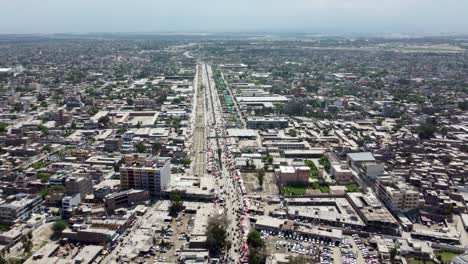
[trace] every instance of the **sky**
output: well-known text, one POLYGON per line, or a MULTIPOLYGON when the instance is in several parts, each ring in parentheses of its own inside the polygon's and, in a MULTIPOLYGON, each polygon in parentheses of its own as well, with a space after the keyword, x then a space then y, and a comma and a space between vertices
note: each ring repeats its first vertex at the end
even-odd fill
POLYGON ((367 33, 468 33, 468 0, 0 0, 0 33, 78 33, 101 32, 248 32, 263 31, 281 32, 292 31, 297 32, 342 34, 367 33))

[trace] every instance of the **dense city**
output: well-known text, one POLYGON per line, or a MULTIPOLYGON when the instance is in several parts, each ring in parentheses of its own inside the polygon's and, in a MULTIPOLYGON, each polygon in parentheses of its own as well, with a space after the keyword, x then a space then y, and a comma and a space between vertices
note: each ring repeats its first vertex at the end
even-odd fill
POLYGON ((206 263, 297 264, 314 263, 373 264, 381 263, 422 264, 468 263, 468 188, 465 181, 468 174, 468 37, 428 36, 340 36, 233 34, 187 35, 113 34, 0 35, 0 263, 88 264, 95 263, 206 263))

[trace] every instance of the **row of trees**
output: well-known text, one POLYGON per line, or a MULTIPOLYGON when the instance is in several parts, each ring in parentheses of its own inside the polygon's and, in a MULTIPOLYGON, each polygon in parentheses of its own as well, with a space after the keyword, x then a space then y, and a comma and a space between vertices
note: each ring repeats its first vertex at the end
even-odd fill
POLYGON ((248 254, 250 264, 263 264, 266 262, 267 254, 265 244, 262 238, 260 233, 256 230, 252 230, 248 235, 247 241, 249 248, 249 256, 248 254))
POLYGON ((227 220, 225 215, 217 215, 209 219, 207 228, 206 233, 207 239, 206 243, 208 248, 209 248, 209 252, 211 256, 217 257, 221 256, 223 251, 229 249, 231 245, 231 242, 227 240, 228 235, 227 231, 228 227, 227 220))

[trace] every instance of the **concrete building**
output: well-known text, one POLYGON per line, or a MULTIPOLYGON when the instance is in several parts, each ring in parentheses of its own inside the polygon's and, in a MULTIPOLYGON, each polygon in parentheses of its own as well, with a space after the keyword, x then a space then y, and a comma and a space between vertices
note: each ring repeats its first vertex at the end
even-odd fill
POLYGON ((7 224, 11 224, 19 222, 26 221, 30 217, 32 213, 37 212, 42 202, 42 198, 39 196, 24 194, 18 194, 7 197, 6 203, 0 205, 0 223, 7 224))
POLYGON ((83 199, 84 199, 86 195, 94 193, 93 192, 93 186, 92 181, 90 177, 83 177, 71 176, 73 177, 68 177, 65 182, 66 192, 68 194, 74 194, 79 193, 83 199))
POLYGON ((149 200, 150 196, 148 190, 137 190, 131 189, 107 195, 104 200, 106 205, 106 209, 111 212, 118 208, 126 207, 149 200))
POLYGON ((395 211, 407 211, 419 208, 420 202, 420 193, 404 182, 400 180, 395 180, 388 176, 377 179, 376 185, 376 193, 378 196, 390 210, 395 211))
POLYGON ((126 159, 127 163, 120 168, 121 184, 121 188, 125 190, 132 189, 148 190, 151 196, 160 196, 165 189, 166 189, 171 177, 171 167, 170 158, 147 159, 135 157, 134 159, 126 159))
POLYGON ((309 183, 310 173, 310 168, 306 166, 295 167, 291 166, 280 166, 280 167, 276 172, 277 176, 281 185, 304 185, 309 183))
POLYGON ((330 175, 335 178, 335 181, 339 184, 344 184, 349 183, 353 181, 353 176, 351 170, 350 170, 348 165, 344 164, 332 164, 331 167, 330 171, 330 175))
POLYGON ((247 128, 250 129, 258 129, 262 128, 269 129, 283 129, 288 127, 288 120, 284 117, 257 117, 253 116, 251 117, 247 117, 247 128))
POLYGON ((347 161, 351 168, 360 174, 369 178, 374 179, 384 174, 384 164, 378 163, 372 153, 368 152, 363 152, 359 153, 347 153, 347 161))
POLYGON ((110 138, 104 140, 104 150, 110 152, 119 151, 122 145, 122 139, 120 138, 110 138))
POLYGON ((67 229, 62 232, 62 236, 72 241, 82 242, 89 243, 107 243, 113 241, 118 235, 118 231, 105 228, 93 228, 81 227, 77 228, 73 227, 73 229, 67 229))
POLYGON ((72 212, 74 207, 76 208, 81 202, 81 197, 80 193, 74 193, 76 194, 64 196, 62 200, 62 210, 64 213, 65 214, 72 212))
POLYGON ((367 230, 371 231, 375 230, 382 231, 389 234, 398 234, 398 229, 399 225, 396 219, 378 199, 373 193, 369 192, 365 194, 358 192, 352 193, 346 193, 346 197, 353 208, 358 214, 367 226, 367 230))

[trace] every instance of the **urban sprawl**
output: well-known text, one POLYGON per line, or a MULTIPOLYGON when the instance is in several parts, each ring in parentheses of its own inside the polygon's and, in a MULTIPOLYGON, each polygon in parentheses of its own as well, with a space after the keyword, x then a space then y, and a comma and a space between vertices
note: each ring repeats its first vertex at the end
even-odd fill
POLYGON ((291 263, 367 263, 468 263, 468 210, 468 98, 468 39, 460 37, 369 37, 222 35, 96 35, 0 36, 0 263, 80 263, 291 263))

